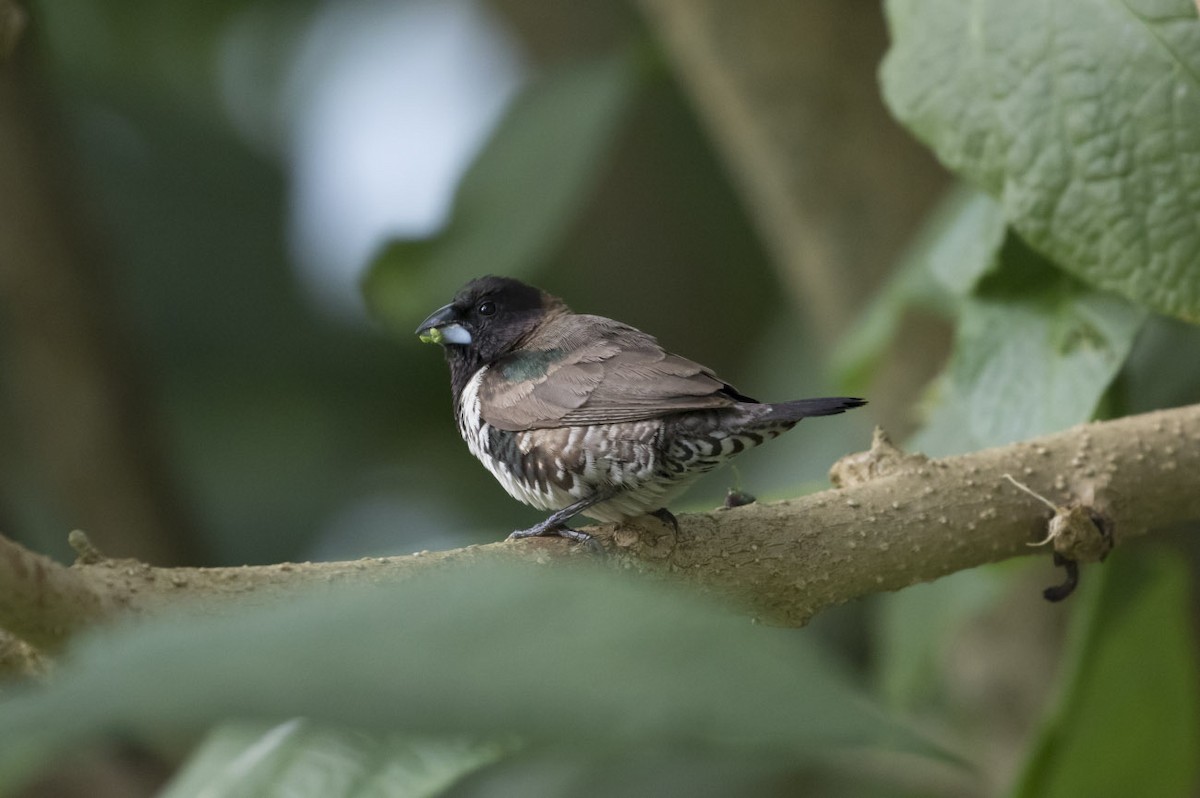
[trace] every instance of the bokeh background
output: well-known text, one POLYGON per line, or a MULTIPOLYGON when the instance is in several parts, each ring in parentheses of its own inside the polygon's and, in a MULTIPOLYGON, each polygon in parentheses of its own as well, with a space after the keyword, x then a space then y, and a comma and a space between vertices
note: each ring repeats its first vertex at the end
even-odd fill
MULTIPOLYGON (((7 528, 40 550, 66 556, 63 529, 83 527, 104 551, 164 563, 236 564, 402 552, 489 540, 536 517, 509 500, 456 439, 441 352, 420 345, 408 331, 471 275, 513 272, 566 298, 578 310, 609 315, 649 330, 670 348, 706 363, 751 395, 778 401, 837 390, 826 367, 830 353, 941 186, 935 166, 886 116, 870 76, 885 41, 879 10, 864 3, 843 26, 866 21, 855 86, 827 86, 820 71, 792 109, 818 149, 801 153, 813 178, 800 228, 833 222, 812 236, 822 263, 797 277, 788 241, 755 223, 643 16, 622 3, 553 10, 541 2, 444 2, 128 4, 106 10, 81 1, 36 6, 5 97, 13 175, 5 190, 20 210, 8 230, 31 257, 8 262, 3 508, 7 528), (511 111, 506 128, 523 185, 495 195, 488 227, 467 252, 405 265, 404 307, 383 321, 369 314, 360 287, 369 266, 389 245, 454 247, 455 228, 444 234, 459 181, 511 111), (888 186, 887 176, 837 173, 859 156, 870 163, 912 158, 925 183, 888 186), (836 141, 836 130, 856 123, 833 116, 829 131, 807 132, 843 107, 889 128, 836 141), (124 429, 66 432, 106 412, 124 429), (568 141, 525 118, 573 125, 568 141), (19 311, 35 297, 51 307, 39 318, 19 311), (554 208, 541 208, 537 194, 555 192, 554 208), (810 299, 812 282, 834 284, 810 299)), ((715 506, 728 482, 770 497, 822 479, 834 457, 866 442, 871 419, 864 413, 806 427, 788 444, 767 448, 690 494, 688 507, 715 506)), ((873 413, 890 406, 873 391, 873 413)), ((811 17, 843 17, 830 6, 811 17)))
MULTIPOLYGON (((231 565, 401 554, 492 541, 541 517, 508 498, 457 437, 441 351, 418 343, 411 330, 471 276, 513 274, 565 298, 575 310, 611 316, 655 334, 667 348, 707 364, 747 394, 770 401, 848 392, 871 400, 856 413, 813 422, 700 482, 674 510, 711 509, 732 486, 771 500, 822 488, 837 457, 867 447, 875 423, 933 455, 967 451, 1084 421, 1200 401, 1200 328, 1098 292, 1022 243, 993 199, 953 178, 884 106, 878 71, 890 40, 883 6, 866 0, 653 0, 556 4, 547 0, 234 0, 0 2, 0 532, 67 562, 66 531, 83 528, 103 553, 164 565, 231 565), (1068 351, 1082 339, 1099 354, 1080 365, 1068 351), (1112 322, 1091 339, 1090 312, 1112 322), (1043 367, 1037 386, 1019 375, 1043 367)), ((463 795, 1075 795, 1068 776, 1128 757, 1126 729, 1150 748, 1130 772, 1166 774, 1181 798, 1195 785, 1197 728, 1195 657, 1194 530, 1180 530, 1159 554, 1073 605, 1047 605, 1039 592, 1062 577, 1044 556, 982 569, 822 613, 807 630, 778 633, 816 646, 843 677, 968 761, 841 759, 832 770, 766 753, 732 756, 654 740, 636 751, 535 752, 459 786, 463 795), (1102 658, 1100 610, 1124 606, 1149 637, 1114 663, 1102 658), (1129 683, 1171 689, 1171 694, 1108 702, 1129 683), (1144 671, 1165 638, 1179 644, 1162 658, 1177 680, 1144 671), (1067 774, 1056 792, 1038 792, 1047 774, 1067 774), (1114 712, 1071 723, 1080 706, 1114 712), (1059 740, 1087 742, 1073 760, 1059 740)), ((218 725, 198 757, 195 731, 118 736, 36 779, 25 795, 151 795, 184 765, 193 775, 263 741, 263 729, 218 725)), ((412 752, 318 728, 288 755, 332 763, 345 748, 391 762, 412 752)), ((323 673, 312 694, 354 689, 323 673)))

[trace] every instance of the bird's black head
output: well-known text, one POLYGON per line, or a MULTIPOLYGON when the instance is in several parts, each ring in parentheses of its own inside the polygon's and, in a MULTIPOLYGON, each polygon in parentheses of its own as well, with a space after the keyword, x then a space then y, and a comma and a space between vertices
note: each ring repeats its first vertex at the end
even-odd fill
POLYGON ((512 278, 492 276, 485 276, 468 282, 455 296, 452 302, 434 312, 415 331, 423 342, 442 344, 455 377, 459 377, 458 371, 469 369, 468 374, 519 347, 548 315, 566 310, 566 306, 560 299, 512 278))

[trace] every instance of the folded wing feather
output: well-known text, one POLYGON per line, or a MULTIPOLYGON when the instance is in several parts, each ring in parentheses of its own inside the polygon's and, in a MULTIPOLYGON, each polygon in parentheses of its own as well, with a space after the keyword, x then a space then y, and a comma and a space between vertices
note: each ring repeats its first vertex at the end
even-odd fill
POLYGON ((500 429, 514 431, 565 426, 601 424, 642 420, 680 411, 728 407, 739 401, 748 401, 704 366, 665 351, 653 337, 627 325, 600 317, 570 314, 560 318, 526 342, 521 350, 492 365, 480 386, 481 412, 486 422, 500 429))

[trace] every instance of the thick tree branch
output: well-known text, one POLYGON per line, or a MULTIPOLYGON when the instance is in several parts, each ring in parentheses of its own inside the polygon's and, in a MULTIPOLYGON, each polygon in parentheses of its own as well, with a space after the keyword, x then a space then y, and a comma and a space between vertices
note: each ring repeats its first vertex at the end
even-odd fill
MULTIPOLYGON (((834 467, 833 480, 842 487, 797 499, 681 517, 679 535, 653 519, 589 529, 611 554, 604 562, 664 575, 749 604, 760 615, 775 622, 800 625, 823 607, 1041 549, 1029 547, 1057 528, 1056 551, 1078 560, 1096 559, 1106 551, 1109 534, 1117 543, 1150 530, 1200 518, 1200 405, 1081 426, 1041 439, 939 460, 900 453, 879 433, 870 452, 846 457, 834 467), (1026 487, 1062 507, 1058 514, 1027 492, 1026 487)), ((80 561, 68 569, 0 537, 0 627, 40 647, 53 649, 79 628, 113 613, 153 611, 189 601, 204 612, 238 611, 249 603, 271 602, 309 585, 393 580, 474 562, 519 561, 541 563, 593 560, 588 549, 557 539, 504 542, 449 551, 341 562, 210 569, 156 568, 137 562, 103 558, 73 534, 80 561)))

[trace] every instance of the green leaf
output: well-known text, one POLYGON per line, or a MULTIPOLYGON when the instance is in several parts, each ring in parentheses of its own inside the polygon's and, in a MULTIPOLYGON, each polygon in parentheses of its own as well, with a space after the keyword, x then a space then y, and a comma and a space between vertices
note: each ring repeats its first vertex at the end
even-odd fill
POLYGON ((367 274, 363 290, 373 314, 388 327, 406 334, 436 305, 445 303, 467 280, 489 273, 520 276, 545 265, 585 203, 603 171, 610 150, 644 79, 639 50, 632 46, 602 60, 576 65, 551 74, 522 93, 459 186, 451 219, 445 231, 429 240, 392 242, 378 256, 367 274))
POLYGON ((159 618, 119 631, 109 630, 79 647, 46 688, 14 695, 0 710, 0 772, 18 743, 37 744, 45 758, 76 749, 78 740, 115 732, 151 738, 167 732, 194 731, 231 718, 283 720, 302 715, 318 723, 389 732, 480 737, 516 735, 539 747, 639 746, 649 744, 707 744, 723 751, 787 757, 810 756, 841 746, 896 743, 914 750, 933 750, 872 708, 807 638, 791 630, 766 628, 694 594, 618 573, 587 568, 474 568, 462 565, 420 579, 356 590, 347 587, 226 618, 159 618))
POLYGON ((465 738, 424 738, 405 735, 371 735, 362 732, 325 727, 298 718, 274 725, 241 723, 225 724, 212 732, 159 798, 306 798, 421 798, 438 795, 465 775, 500 759, 506 752, 506 746, 495 743, 484 744, 465 738))
POLYGON ((997 254, 1004 240, 1005 223, 1001 207, 986 194, 960 183, 947 194, 933 211, 901 259, 892 277, 836 352, 832 360, 840 382, 850 386, 864 386, 881 358, 893 344, 905 312, 915 307, 949 315, 957 313, 957 299, 969 293, 981 277, 995 266, 997 254))
POLYGON ((950 194, 931 219, 932 227, 923 249, 919 254, 929 271, 951 295, 958 297, 969 295, 984 275, 996 268, 998 254, 1005 239, 1006 226, 1002 209, 990 196, 961 183, 950 194))
POLYGON ((1152 316, 1140 335, 1123 372, 1120 384, 1123 389, 1121 398, 1128 413, 1139 413, 1159 409, 1200 403, 1200 370, 1187 366, 1189 353, 1200 352, 1200 326, 1186 324, 1163 316, 1152 316))
POLYGON ((1163 313, 1194 321, 1200 320, 1200 26, 1192 0, 1075 0, 1067 3, 1038 0, 891 0, 886 4, 894 44, 881 69, 885 97, 897 117, 927 143, 947 166, 999 198, 1010 224, 1028 242, 1078 278, 1163 313))
POLYGON ((1190 613, 1188 568, 1167 553, 1120 550, 1101 567, 1089 569, 1074 621, 1072 656, 1064 666, 1063 693, 1059 704, 1047 720, 1027 759, 1025 770, 1013 794, 1019 798, 1051 798, 1149 796, 1160 798, 1188 798, 1195 795, 1200 744, 1200 701, 1196 676, 1200 671, 1190 613))
POLYGON ((1116 296, 1089 289, 1063 273, 1011 235, 1000 254, 1001 268, 984 279, 975 293, 964 305, 951 361, 936 390, 927 425, 912 441, 913 447, 930 454, 941 455, 994 446, 1053 432, 1091 419, 1106 389, 1124 363, 1147 314, 1116 296))
POLYGON ((882 694, 890 709, 912 711, 928 698, 937 694, 943 682, 947 646, 968 622, 995 606, 1014 571, 994 567, 970 569, 953 574, 931 583, 916 585, 879 597, 876 620, 879 651, 877 672, 882 694))

